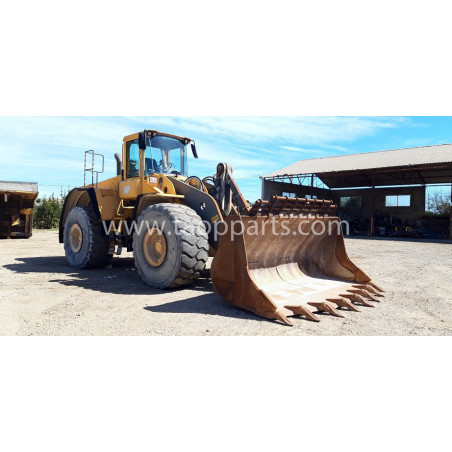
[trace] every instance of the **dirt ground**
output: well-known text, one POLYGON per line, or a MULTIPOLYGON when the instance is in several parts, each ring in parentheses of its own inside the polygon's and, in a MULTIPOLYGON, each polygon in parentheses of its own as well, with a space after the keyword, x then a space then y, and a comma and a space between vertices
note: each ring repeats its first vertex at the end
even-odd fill
POLYGON ((172 291, 158 291, 145 286, 137 274, 131 252, 113 259, 112 268, 97 270, 73 270, 65 261, 63 246, 59 244, 57 232, 35 231, 29 240, 0 240, 0 335, 419 335, 452 335, 452 243, 371 239, 346 239, 346 246, 351 259, 386 290, 386 297, 373 308, 362 307, 360 312, 343 311, 346 319, 320 314, 323 321, 316 323, 300 318, 294 318, 294 326, 290 327, 257 317, 250 313, 227 305, 216 295, 210 280, 204 279, 187 289, 172 291))

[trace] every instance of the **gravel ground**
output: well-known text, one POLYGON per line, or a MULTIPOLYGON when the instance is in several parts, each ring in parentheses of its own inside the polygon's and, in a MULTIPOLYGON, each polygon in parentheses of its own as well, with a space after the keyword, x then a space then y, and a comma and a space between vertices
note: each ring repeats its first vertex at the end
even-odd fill
POLYGON ((188 289, 172 291, 158 291, 145 286, 138 276, 130 253, 113 259, 112 268, 97 270, 75 270, 67 265, 64 255, 63 246, 59 244, 57 232, 35 231, 30 240, 0 240, 0 335, 419 335, 452 335, 452 298, 451 294, 452 246, 450 242, 441 243, 378 239, 346 239, 346 246, 351 259, 386 290, 386 297, 374 308, 361 307, 361 313, 344 311, 345 319, 320 314, 323 321, 314 323, 301 318, 294 318, 294 327, 288 327, 227 305, 215 293, 210 280, 204 278, 188 289))

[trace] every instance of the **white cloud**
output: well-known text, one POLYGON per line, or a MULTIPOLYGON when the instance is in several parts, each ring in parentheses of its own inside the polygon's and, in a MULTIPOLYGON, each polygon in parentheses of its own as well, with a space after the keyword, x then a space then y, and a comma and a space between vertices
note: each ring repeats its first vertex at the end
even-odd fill
POLYGON ((349 151, 347 147, 335 145, 331 145, 319 144, 319 146, 328 149, 330 149, 342 152, 347 152, 349 151))
POLYGON ((182 117, 169 118, 165 117, 150 117, 148 118, 129 118, 138 123, 145 123, 168 127, 173 127, 183 130, 195 139, 200 136, 207 136, 211 139, 229 139, 235 142, 256 142, 256 144, 264 142, 273 142, 276 146, 282 139, 284 143, 320 145, 352 140, 375 133, 382 129, 396 127, 399 121, 397 118, 345 117, 182 117))
POLYGON ((299 153, 317 155, 329 155, 326 151, 314 149, 304 149, 299 147, 291 146, 281 146, 281 148, 286 150, 293 151, 299 153))
MULTIPOLYGON (((92 149, 105 155, 106 168, 105 179, 115 174, 114 152, 121 152, 122 140, 124 136, 147 128, 151 128, 191 138, 196 141, 200 160, 190 159, 189 165, 192 173, 203 177, 214 173, 218 162, 227 162, 234 166, 234 175, 239 179, 265 174, 301 158, 329 155, 324 149, 342 152, 346 149, 342 145, 360 138, 373 135, 385 129, 397 127, 404 119, 398 118, 334 117, 150 117, 0 117, 0 153, 2 157, 2 172, 0 179, 15 179, 36 180, 42 184, 66 185, 77 186, 83 182, 83 159, 85 150, 92 149)), ((257 176, 255 182, 245 178, 243 184, 246 188, 253 186, 253 193, 260 182, 257 176)))

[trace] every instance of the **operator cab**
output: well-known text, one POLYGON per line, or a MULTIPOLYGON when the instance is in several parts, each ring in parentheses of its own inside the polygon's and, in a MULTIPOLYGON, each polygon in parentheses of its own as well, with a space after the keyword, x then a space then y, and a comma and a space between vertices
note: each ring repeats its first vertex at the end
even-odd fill
POLYGON ((187 151, 187 146, 191 143, 193 155, 197 158, 196 149, 193 142, 188 138, 184 138, 158 132, 156 131, 148 130, 125 139, 124 171, 125 170, 124 178, 127 179, 156 174, 177 175, 188 176, 187 151))

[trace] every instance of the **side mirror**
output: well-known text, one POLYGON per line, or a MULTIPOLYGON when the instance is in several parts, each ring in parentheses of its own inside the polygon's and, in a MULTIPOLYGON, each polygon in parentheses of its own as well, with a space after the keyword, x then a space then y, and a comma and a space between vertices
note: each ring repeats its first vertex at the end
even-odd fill
POLYGON ((192 142, 191 145, 192 152, 195 159, 198 159, 198 156, 195 144, 196 143, 192 142))
POLYGON ((142 133, 139 133, 139 139, 138 137, 139 145, 139 149, 141 150, 145 150, 146 148, 146 137, 144 132, 140 132, 142 133))

